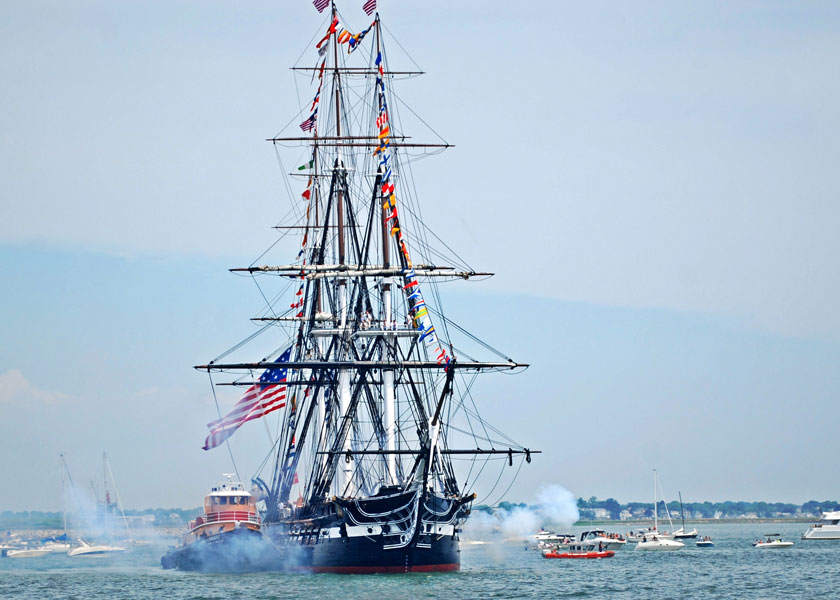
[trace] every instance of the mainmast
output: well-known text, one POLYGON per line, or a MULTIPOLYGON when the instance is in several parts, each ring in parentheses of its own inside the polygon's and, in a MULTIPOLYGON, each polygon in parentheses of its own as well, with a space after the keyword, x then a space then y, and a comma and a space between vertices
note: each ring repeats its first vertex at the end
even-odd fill
MULTIPOLYGON (((396 466, 397 462, 396 447, 396 407, 393 369, 386 369, 382 371, 383 407, 383 423, 385 435, 385 450, 390 453, 385 455, 387 480, 392 485, 398 484, 396 466)), ((390 267, 390 239, 387 221, 387 209, 384 203, 385 198, 378 185, 374 197, 381 207, 380 225, 383 269, 387 271, 390 267)), ((386 276, 381 282, 383 332, 388 330, 393 320, 391 290, 391 278, 386 276)), ((386 334, 385 341, 385 360, 390 362, 394 357, 392 345, 396 343, 396 338, 389 339, 386 334)), ((379 16, 377 12, 375 19, 375 37, 377 54, 381 56, 381 37, 379 16)), ((388 166, 382 163, 377 169, 380 175, 377 179, 377 185, 388 166)), ((378 107, 378 112, 382 110, 381 99, 378 107)))
MULTIPOLYGON (((336 217, 338 252, 338 265, 345 266, 344 195, 344 186, 346 175, 342 159, 341 147, 337 147, 333 179, 339 185, 333 186, 337 193, 336 206, 336 217)), ((341 80, 339 68, 338 41, 338 31, 332 31, 332 38, 334 65, 334 80, 336 138, 342 139, 341 122, 341 80)), ((339 326, 340 343, 342 347, 342 354, 347 355, 349 350, 347 346, 348 314, 347 281, 346 277, 338 277, 338 287, 339 309, 340 313, 339 326)), ((350 410, 351 399, 350 384, 351 374, 349 370, 343 369, 338 371, 339 389, 339 407, 340 415, 343 419, 350 410)), ((339 474, 339 494, 352 496, 354 491, 352 487, 353 467, 352 460, 348 458, 342 465, 339 474)), ((351 448, 351 436, 347 435, 344 442, 344 450, 348 452, 351 448)), ((337 17, 337 9, 333 2, 332 8, 333 23, 337 17)))

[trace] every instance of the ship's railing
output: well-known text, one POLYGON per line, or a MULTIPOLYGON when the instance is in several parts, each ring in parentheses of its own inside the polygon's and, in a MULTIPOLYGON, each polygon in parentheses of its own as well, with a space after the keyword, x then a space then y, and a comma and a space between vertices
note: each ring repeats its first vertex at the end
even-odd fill
POLYGON ((220 511, 206 514, 204 517, 197 517, 194 522, 196 527, 200 525, 225 521, 232 521, 252 523, 259 525, 261 520, 257 514, 245 511, 220 511))

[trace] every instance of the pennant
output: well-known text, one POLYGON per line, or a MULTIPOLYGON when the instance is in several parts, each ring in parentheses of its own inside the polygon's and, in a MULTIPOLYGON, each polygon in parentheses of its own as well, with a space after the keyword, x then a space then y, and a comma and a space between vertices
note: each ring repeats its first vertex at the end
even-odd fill
POLYGON ((348 54, 355 50, 355 49, 359 47, 360 43, 371 29, 375 23, 374 21, 367 29, 357 34, 352 35, 348 42, 349 45, 348 50, 348 54))
MULTIPOLYGON (((337 31, 338 23, 339 22, 336 16, 331 23, 325 36, 316 44, 316 48, 321 49, 322 45, 329 41, 329 36, 337 31)), ((319 50, 319 55, 323 55, 322 54, 319 50)))
POLYGON ((303 165, 299 166, 297 170, 302 171, 300 170, 310 169, 314 167, 314 160, 315 159, 311 160, 307 163, 303 165))

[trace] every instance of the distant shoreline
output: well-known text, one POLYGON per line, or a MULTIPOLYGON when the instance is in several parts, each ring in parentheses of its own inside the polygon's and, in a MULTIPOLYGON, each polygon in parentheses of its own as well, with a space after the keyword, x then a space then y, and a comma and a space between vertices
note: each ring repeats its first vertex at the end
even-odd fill
MULTIPOLYGON (((750 524, 773 523, 777 524, 792 523, 806 524, 815 522, 816 518, 800 517, 794 518, 722 518, 718 519, 712 518, 705 519, 701 518, 685 519, 686 525, 731 524, 750 524)), ((573 526, 582 527, 591 527, 595 526, 605 529, 625 529, 630 530, 650 526, 652 519, 636 519, 632 520, 587 520, 575 522, 573 526)), ((12 528, 5 529, 19 535, 23 534, 33 537, 47 537, 61 535, 65 530, 52 528, 12 528)), ((183 528, 168 526, 148 526, 133 532, 143 538, 143 532, 150 533, 160 536, 179 536, 183 528)), ((673 525, 677 526, 682 521, 675 521, 673 525)))

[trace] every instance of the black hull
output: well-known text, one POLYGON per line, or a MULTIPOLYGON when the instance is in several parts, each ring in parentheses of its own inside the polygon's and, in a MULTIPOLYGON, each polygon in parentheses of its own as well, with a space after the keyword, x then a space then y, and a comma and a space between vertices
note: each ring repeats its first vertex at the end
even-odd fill
POLYGON ((332 540, 318 544, 311 549, 311 563, 307 570, 318 573, 345 573, 349 574, 372 573, 440 572, 460 570, 460 552, 458 540, 448 536, 428 543, 429 547, 412 545, 402 549, 384 549, 382 541, 363 538, 332 540))
POLYGON ((161 558, 161 566, 165 569, 177 569, 187 571, 214 572, 253 572, 282 570, 285 564, 282 553, 278 550, 257 531, 243 528, 214 535, 188 545, 172 548, 161 558))
POLYGON ((274 524, 267 529, 267 534, 278 546, 287 550, 287 555, 296 557, 295 568, 317 573, 391 573, 456 571, 460 569, 459 527, 469 512, 467 506, 472 498, 453 500, 434 495, 422 495, 415 492, 403 492, 386 496, 355 500, 337 499, 301 516, 306 518, 292 519, 274 524))

